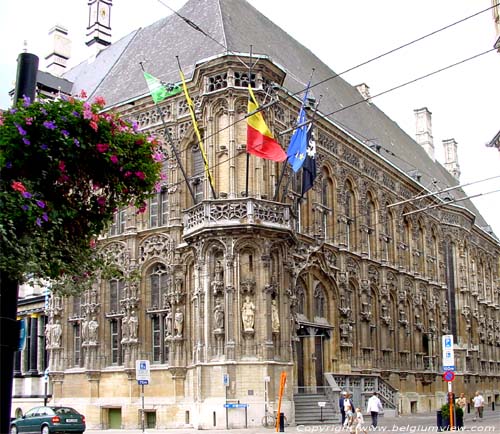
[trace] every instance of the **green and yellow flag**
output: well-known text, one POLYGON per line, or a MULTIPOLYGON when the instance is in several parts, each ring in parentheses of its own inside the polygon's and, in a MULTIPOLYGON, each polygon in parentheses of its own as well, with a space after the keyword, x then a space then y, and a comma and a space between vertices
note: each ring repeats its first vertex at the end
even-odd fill
POLYGON ((167 86, 163 84, 160 80, 148 73, 144 71, 144 76, 154 102, 158 103, 171 96, 173 96, 182 92, 182 88, 179 86, 167 86))

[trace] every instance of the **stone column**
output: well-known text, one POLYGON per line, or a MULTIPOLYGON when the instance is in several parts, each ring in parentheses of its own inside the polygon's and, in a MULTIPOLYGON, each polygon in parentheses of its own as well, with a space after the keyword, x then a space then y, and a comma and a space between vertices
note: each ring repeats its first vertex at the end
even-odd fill
POLYGON ((224 306, 226 318, 226 337, 225 352, 227 360, 234 360, 236 356, 235 351, 236 344, 235 339, 235 325, 238 320, 239 322, 239 307, 235 298, 235 277, 234 256, 231 254, 226 254, 225 272, 224 275, 226 280, 225 295, 225 306, 224 306))

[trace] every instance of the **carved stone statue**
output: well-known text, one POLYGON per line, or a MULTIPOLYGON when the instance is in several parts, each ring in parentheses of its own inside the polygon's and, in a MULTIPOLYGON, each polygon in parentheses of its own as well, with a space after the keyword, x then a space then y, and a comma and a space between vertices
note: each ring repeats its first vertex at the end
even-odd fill
POLYGON ((224 329, 224 309, 221 302, 219 301, 218 300, 213 310, 214 314, 214 329, 216 330, 220 330, 224 329))
POLYGON ((138 331, 138 319, 136 314, 135 311, 132 311, 129 318, 128 323, 129 337, 131 341, 137 341, 138 331))
POLYGON ((280 324, 278 307, 276 299, 271 300, 271 311, 272 331, 274 333, 279 333, 280 329, 280 324))
POLYGON ((89 322, 87 318, 84 318, 81 325, 81 333, 82 343, 88 343, 89 337, 89 332, 88 325, 89 327, 89 322))
POLYGON ((89 320, 88 329, 88 338, 89 336, 88 343, 91 344, 97 344, 98 338, 98 329, 99 325, 94 316, 90 322, 89 320))
POLYGON ((177 308, 176 311, 174 320, 175 322, 174 329, 175 327, 175 332, 177 337, 182 337, 183 331, 184 315, 180 309, 181 308, 177 308))
POLYGON ((165 317, 165 337, 172 336, 173 332, 173 323, 172 312, 170 307, 167 308, 167 313, 165 317))
POLYGON ((245 301, 242 306, 242 319, 244 331, 250 332, 254 332, 255 312, 255 306, 248 295, 245 297, 245 301))
POLYGON ((47 341, 47 348, 49 349, 60 348, 61 344, 62 328, 58 319, 55 324, 47 324, 45 330, 46 337, 47 341))
POLYGON ((122 343, 128 342, 129 335, 128 320, 127 316, 123 316, 121 320, 122 328, 122 343))

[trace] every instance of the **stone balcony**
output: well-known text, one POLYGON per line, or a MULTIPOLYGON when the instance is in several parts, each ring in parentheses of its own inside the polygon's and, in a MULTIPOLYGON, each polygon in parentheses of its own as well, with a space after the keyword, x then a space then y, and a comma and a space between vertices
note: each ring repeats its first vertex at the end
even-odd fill
POLYGON ((203 201, 187 210, 184 216, 184 226, 183 235, 184 239, 188 239, 203 232, 224 229, 233 229, 237 230, 244 229, 249 229, 270 230, 284 232, 292 232, 295 227, 295 220, 291 217, 290 206, 288 205, 266 200, 251 198, 242 198, 240 199, 223 199, 203 201))

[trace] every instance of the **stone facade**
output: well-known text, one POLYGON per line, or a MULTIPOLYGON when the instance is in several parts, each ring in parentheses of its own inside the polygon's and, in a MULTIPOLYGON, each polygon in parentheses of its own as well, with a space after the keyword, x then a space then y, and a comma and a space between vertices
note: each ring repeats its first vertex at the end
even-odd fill
MULTIPOLYGON (((229 55, 201 64, 188 87, 195 102, 218 198, 212 197, 182 94, 159 104, 168 129, 179 152, 197 201, 192 199, 169 143, 164 143, 166 183, 151 200, 145 215, 130 209, 120 210, 109 232, 98 244, 119 271, 79 296, 53 298, 46 312, 48 330, 62 324, 62 337, 47 339, 50 364, 50 402, 72 405, 85 413, 89 428, 106 428, 118 423, 126 429, 140 426, 141 388, 135 378, 135 361, 145 359, 151 362, 151 381, 144 389, 146 421, 157 427, 226 428, 225 402, 248 403, 247 424, 260 425, 266 401, 276 410, 281 372, 288 374, 282 408, 290 421, 294 417, 293 393, 327 386, 325 375, 373 375, 399 391, 397 404, 402 412, 434 410, 447 390, 441 379, 441 335, 454 334, 457 375, 454 388, 471 394, 480 388, 488 399, 498 401, 500 368, 500 331, 497 240, 474 225, 474 215, 465 208, 449 205, 416 214, 404 215, 436 202, 435 197, 389 206, 419 194, 421 186, 331 122, 319 118, 314 127, 318 150, 316 186, 299 202, 300 181, 287 171, 276 200, 275 189, 282 165, 250 157, 248 193, 246 197, 246 110, 248 75, 237 59, 229 55)), ((286 98, 278 90, 279 100, 264 115, 277 136, 293 126, 301 101, 286 98)), ((149 98, 119 108, 126 117, 137 120, 142 128, 162 137, 163 124, 149 98)), ((269 83, 282 83, 286 73, 267 59, 262 59, 250 81, 261 101, 272 90, 269 83)), ((228 427, 244 427, 246 413, 240 409, 228 409, 228 427)), ((286 144, 289 132, 279 140, 286 144)))

